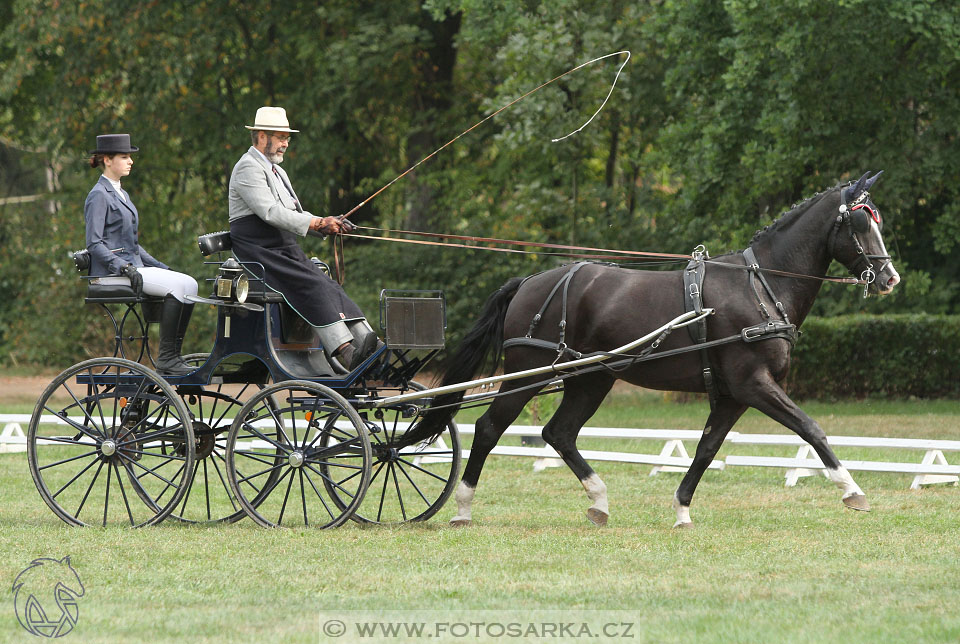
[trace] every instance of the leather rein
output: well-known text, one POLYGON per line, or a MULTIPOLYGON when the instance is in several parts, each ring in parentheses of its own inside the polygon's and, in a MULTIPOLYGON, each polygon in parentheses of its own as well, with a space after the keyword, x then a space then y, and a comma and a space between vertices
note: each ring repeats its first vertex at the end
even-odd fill
MULTIPOLYGON (((533 254, 557 256, 575 259, 612 262, 625 261, 632 259, 649 261, 660 260, 683 262, 693 259, 695 255, 623 250, 514 240, 486 237, 360 226, 354 226, 358 230, 421 237, 428 239, 411 239, 363 234, 346 233, 337 235, 334 243, 335 263, 338 275, 344 276, 343 249, 343 237, 430 246, 520 254, 533 254), (470 245, 471 243, 494 244, 519 247, 511 248, 470 245), (570 252, 551 252, 524 250, 528 248, 545 248, 554 251, 574 251, 570 252), (457 240, 470 243, 456 243, 441 241, 428 241, 431 239, 457 240)), ((817 276, 759 267, 759 271, 775 275, 843 284, 870 284, 864 280, 851 277, 817 276)), ((750 266, 720 262, 709 259, 703 259, 707 264, 742 270, 751 270, 750 266)))

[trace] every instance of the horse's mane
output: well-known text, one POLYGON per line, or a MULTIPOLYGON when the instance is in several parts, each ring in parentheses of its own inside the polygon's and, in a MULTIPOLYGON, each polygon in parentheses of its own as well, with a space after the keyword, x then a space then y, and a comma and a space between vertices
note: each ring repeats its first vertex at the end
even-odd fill
POLYGON ((785 219, 792 219, 800 216, 819 202, 826 195, 847 185, 846 183, 842 183, 813 195, 798 203, 792 205, 790 210, 784 212, 775 220, 770 224, 761 229, 756 231, 750 242, 751 245, 758 241, 763 235, 776 231, 785 219))

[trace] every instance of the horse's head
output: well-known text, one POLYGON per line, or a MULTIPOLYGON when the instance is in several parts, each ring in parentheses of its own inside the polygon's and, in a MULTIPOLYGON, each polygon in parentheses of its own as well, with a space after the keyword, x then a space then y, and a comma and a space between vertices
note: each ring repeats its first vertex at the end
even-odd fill
POLYGON ((869 172, 862 176, 856 183, 840 189, 840 202, 830 239, 830 255, 849 269, 854 276, 866 282, 868 292, 883 295, 889 294, 900 281, 900 277, 893 265, 882 238, 883 220, 877 207, 871 200, 869 190, 883 172, 868 178, 869 172))

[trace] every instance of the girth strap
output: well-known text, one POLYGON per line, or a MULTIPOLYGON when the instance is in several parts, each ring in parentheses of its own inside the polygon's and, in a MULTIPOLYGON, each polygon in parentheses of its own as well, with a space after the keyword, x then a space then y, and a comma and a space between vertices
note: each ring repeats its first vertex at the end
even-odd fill
MULTIPOLYGON (((694 257, 688 264, 683 274, 684 284, 684 303, 685 311, 694 311, 699 314, 703 310, 702 287, 705 271, 705 264, 703 255, 695 252, 694 257)), ((718 392, 709 358, 708 352, 704 347, 701 351, 702 370, 705 388, 709 396, 711 411, 714 407, 718 396, 718 392)), ((704 318, 687 327, 693 342, 698 345, 703 345, 706 341, 707 336, 706 319, 704 318)))

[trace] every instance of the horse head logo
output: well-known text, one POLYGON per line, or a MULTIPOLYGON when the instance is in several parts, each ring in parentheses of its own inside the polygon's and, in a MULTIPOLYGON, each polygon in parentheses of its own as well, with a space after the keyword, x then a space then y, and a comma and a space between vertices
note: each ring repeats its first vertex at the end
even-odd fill
POLYGON ((41 558, 35 560, 15 578, 12 590, 15 595, 15 607, 18 620, 23 627, 33 635, 50 638, 60 637, 72 631, 77 622, 79 613, 78 599, 84 595, 85 590, 79 576, 70 564, 70 556, 61 559, 41 558))

